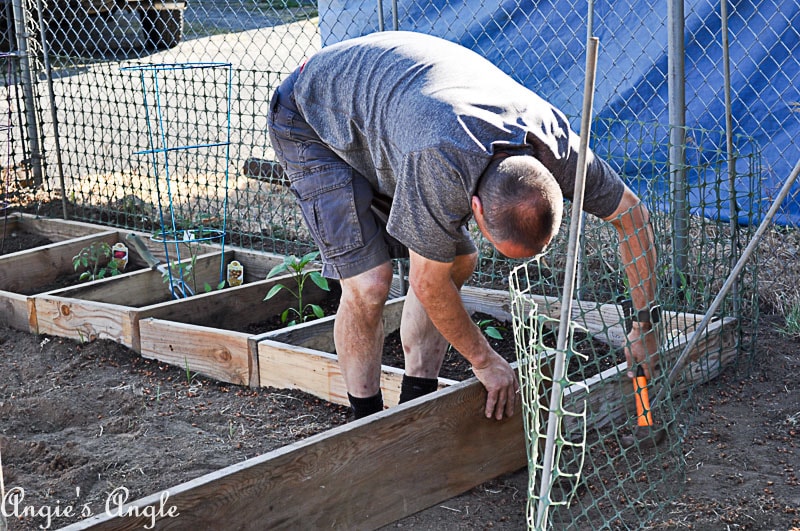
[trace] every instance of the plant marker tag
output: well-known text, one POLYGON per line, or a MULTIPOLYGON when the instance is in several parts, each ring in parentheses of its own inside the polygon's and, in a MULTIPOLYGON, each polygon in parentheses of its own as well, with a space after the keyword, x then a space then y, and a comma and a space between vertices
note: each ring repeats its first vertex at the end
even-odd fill
POLYGON ((112 258, 117 262, 119 271, 124 271, 128 262, 128 249, 123 243, 119 242, 112 246, 112 258))
POLYGON ((243 281, 243 268, 242 264, 238 261, 234 260, 228 264, 227 269, 227 282, 230 287, 242 285, 243 281))

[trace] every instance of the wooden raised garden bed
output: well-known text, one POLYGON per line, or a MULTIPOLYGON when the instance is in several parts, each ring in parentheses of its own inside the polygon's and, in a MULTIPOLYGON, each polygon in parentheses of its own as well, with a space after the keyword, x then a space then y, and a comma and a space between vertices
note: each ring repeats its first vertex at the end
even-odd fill
MULTIPOLYGON (((56 289, 58 280, 71 274, 77 277, 72 260, 83 248, 94 242, 104 242, 112 245, 125 237, 123 233, 103 227, 83 223, 36 218, 20 215, 13 215, 5 226, 3 237, 11 240, 17 232, 22 232, 38 236, 43 242, 50 241, 50 243, 0 256, 0 319, 15 329, 38 333, 34 301, 35 295, 56 289)), ((144 266, 144 262, 133 257, 125 270, 130 271, 144 266)))
MULTIPOLYGON (((43 294, 34 298, 38 323, 38 332, 81 340, 100 338, 112 339, 146 356, 160 351, 161 338, 145 337, 143 345, 139 323, 143 319, 154 317, 177 322, 220 327, 236 322, 242 326, 261 318, 256 309, 266 304, 261 302, 272 284, 279 281, 286 281, 286 276, 264 281, 266 273, 260 274, 265 268, 283 261, 281 257, 226 248, 224 257, 219 250, 197 256, 194 265, 194 275, 198 282, 192 284, 195 295, 185 298, 173 299, 162 273, 156 270, 147 269, 128 275, 123 279, 115 277, 84 286, 77 286, 43 294), (239 286, 204 291, 202 285, 215 286, 219 281, 221 263, 226 265, 235 259, 245 267, 245 283, 239 286)), ((222 378, 218 370, 208 376, 235 383, 248 383, 239 375, 232 379, 222 378)), ((175 362, 174 358, 168 357, 162 361, 175 362)), ((180 366, 186 361, 180 356, 180 366)), ((225 358, 216 357, 220 364, 225 358)), ((205 374, 199 367, 191 367, 205 374)), ((241 369, 233 369, 238 374, 241 369)))
MULTIPOLYGON (((401 370, 384 365, 383 389, 387 410, 134 501, 113 514, 100 514, 64 529, 139 529, 155 522, 157 528, 206 529, 288 529, 333 527, 351 529, 374 529, 455 496, 490 479, 526 466, 527 460, 521 411, 501 422, 484 418, 485 390, 474 377, 461 382, 440 379, 440 391, 397 406, 401 370)), ((282 329, 260 333, 241 332, 241 323, 264 318, 255 311, 272 283, 286 279, 259 280, 179 301, 146 302, 146 292, 165 290, 159 274, 150 270, 131 274, 119 285, 112 279, 81 288, 34 296, 40 331, 73 338, 79 329, 85 338, 102 336, 128 340, 141 354, 225 380, 247 385, 297 389, 336 403, 346 403, 344 384, 333 348, 333 316, 282 329), (97 324, 108 313, 114 326, 97 324), (68 322, 74 314, 82 315, 80 324, 68 322), (125 299, 139 304, 118 305, 125 299)), ((564 391, 568 400, 587 399, 592 427, 628 422, 631 391, 623 364, 603 371, 564 391)), ((714 321, 696 345, 683 387, 713 379, 737 354, 735 319, 714 321)), ((618 349, 625 338, 618 305, 579 301, 574 305, 575 319, 597 337, 618 349)), ((462 296, 468 309, 511 322, 511 307, 508 292, 465 287, 462 296)), ((678 331, 662 353, 662 367, 671 367, 703 316, 665 312, 666 329, 678 331)), ((398 328, 404 297, 388 301, 383 314, 386 334, 398 328)), ((529 299, 542 311, 557 319, 560 304, 556 300, 534 296, 529 299)), ((257 276, 263 279, 270 267, 264 253, 252 253, 263 265, 257 276)), ((248 261, 250 257, 236 249, 230 257, 248 261)), ((220 255, 204 254, 217 265, 220 255)), ((254 262, 247 262, 244 270, 257 268, 254 262)))
MULTIPOLYGON (((163 516, 157 524, 164 528, 192 528, 200 525, 213 528, 278 529, 333 527, 371 530, 440 502, 500 475, 524 467, 527 462, 521 411, 501 422, 483 418, 485 393, 480 383, 473 378, 462 382, 442 381, 440 391, 335 429, 168 489, 169 505, 176 506, 180 516, 163 516)), ((344 403, 344 385, 332 350, 332 317, 250 338, 256 343, 260 384, 301 390, 337 403, 344 403)), ((623 366, 607 370, 586 381, 588 392, 578 384, 565 390, 566 399, 586 398, 593 413, 590 421, 601 425, 631 419, 626 407, 631 391, 623 366)), ((736 355, 734 319, 713 322, 693 353, 692 371, 702 382, 715 377, 736 355)), ((134 517, 100 515, 66 529, 133 529, 148 523, 148 518, 163 502, 163 492, 133 502, 127 508, 134 517)), ((463 297, 468 308, 510 319, 508 293, 465 287, 463 297)), ((685 327, 661 356, 666 367, 675 362, 702 316, 667 313, 665 317, 672 328, 685 327)), ((608 322, 620 311, 616 306, 581 303, 585 324, 608 322)), ((395 404, 399 385, 399 371, 384 366, 384 392, 387 404, 395 404)), ((387 329, 398 326, 404 298, 387 302, 384 319, 387 329)), ((534 298, 540 308, 555 308, 551 300, 534 298)), ((169 329, 174 338, 180 337, 180 326, 169 329)), ((616 330, 605 335, 613 340, 616 330)))

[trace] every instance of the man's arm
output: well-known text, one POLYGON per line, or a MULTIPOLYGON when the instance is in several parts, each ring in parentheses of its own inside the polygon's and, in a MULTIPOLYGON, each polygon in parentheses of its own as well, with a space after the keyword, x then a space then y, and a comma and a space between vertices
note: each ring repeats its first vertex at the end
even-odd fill
MULTIPOLYGON (((634 193, 627 186, 617 210, 605 219, 616 228, 620 242, 620 253, 629 283, 634 312, 651 308, 655 304, 656 290, 656 271, 657 257, 653 233, 648 210, 634 193)), ((646 376, 651 378, 651 368, 659 361, 653 358, 657 352, 657 337, 650 323, 641 323, 634 320, 632 331, 628 334, 629 346, 625 351, 629 369, 628 376, 633 379, 632 362, 643 363, 646 376)))
POLYGON ((459 292, 451 276, 452 263, 432 261, 410 250, 410 271, 409 278, 412 289, 433 323, 447 341, 469 361, 477 378, 484 386, 488 393, 485 411, 486 418, 494 417, 499 420, 505 416, 512 417, 517 399, 518 382, 515 375, 509 364, 493 350, 479 328, 471 319, 461 300, 459 292))

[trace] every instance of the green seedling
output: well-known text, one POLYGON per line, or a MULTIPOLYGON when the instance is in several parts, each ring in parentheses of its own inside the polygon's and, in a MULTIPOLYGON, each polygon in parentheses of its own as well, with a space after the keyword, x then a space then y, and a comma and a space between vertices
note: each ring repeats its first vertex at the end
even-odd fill
POLYGON ((800 305, 794 304, 789 309, 784 318, 785 320, 785 326, 778 328, 778 331, 783 335, 790 338, 800 338, 800 305))
POLYGON ((294 276, 296 290, 282 283, 274 285, 263 300, 269 300, 284 289, 293 295, 296 301, 296 305, 285 309, 281 314, 281 323, 291 326, 299 322, 305 322, 316 317, 320 318, 324 316, 324 310, 317 304, 304 304, 303 297, 303 292, 306 281, 310 279, 315 284, 324 291, 330 291, 327 279, 323 277, 319 271, 306 271, 306 267, 313 261, 319 257, 319 251, 306 254, 301 258, 291 255, 284 258, 284 262, 272 268, 266 278, 268 279, 285 272, 289 272, 294 276), (295 318, 290 321, 289 319, 292 314, 295 318))
POLYGON ((189 366, 188 359, 185 355, 184 360, 185 365, 184 365, 186 381, 188 386, 191 388, 195 379, 198 375, 198 373, 192 373, 189 366))
POLYGON ((498 340, 504 340, 502 332, 506 331, 506 327, 497 327, 492 325, 493 320, 489 319, 483 319, 476 322, 477 326, 481 329, 486 336, 498 340))
POLYGON ((86 269, 80 274, 79 281, 103 279, 107 276, 115 276, 121 274, 118 261, 112 257, 112 248, 107 242, 93 242, 88 246, 81 249, 79 253, 73 257, 73 266, 76 271, 81 268, 86 269))

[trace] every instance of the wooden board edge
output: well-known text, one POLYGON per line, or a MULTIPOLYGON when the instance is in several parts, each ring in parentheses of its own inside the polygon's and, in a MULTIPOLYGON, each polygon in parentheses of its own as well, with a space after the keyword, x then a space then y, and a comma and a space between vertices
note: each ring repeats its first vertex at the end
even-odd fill
POLYGON ((135 313, 130 307, 80 299, 43 294, 31 297, 34 310, 37 333, 67 338, 82 342, 92 341, 98 339, 109 339, 133 349, 138 331, 135 313))
POLYGON ((13 292, 0 290, 0 321, 12 328, 27 332, 36 333, 35 311, 32 307, 31 297, 13 292))
POLYGON ((250 369, 249 334, 151 318, 140 318, 138 322, 139 336, 139 354, 143 357, 156 360, 213 378, 218 381, 246 386, 250 383, 250 369))

